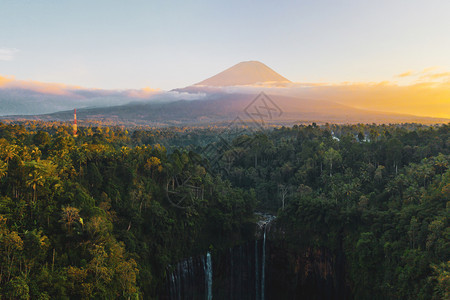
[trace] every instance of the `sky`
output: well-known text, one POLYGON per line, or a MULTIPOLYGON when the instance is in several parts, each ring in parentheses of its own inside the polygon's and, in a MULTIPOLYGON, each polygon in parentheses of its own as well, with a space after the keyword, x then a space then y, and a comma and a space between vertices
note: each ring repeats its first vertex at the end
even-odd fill
POLYGON ((425 80, 421 74, 444 74, 450 71, 450 1, 385 0, 369 1, 322 0, 300 1, 186 1, 42 0, 0 0, 0 76, 28 81, 51 82, 94 88, 111 89, 137 89, 146 87, 167 90, 187 86, 201 81, 241 61, 252 60, 261 61, 293 82, 375 82, 388 81, 400 84, 413 84, 425 80))

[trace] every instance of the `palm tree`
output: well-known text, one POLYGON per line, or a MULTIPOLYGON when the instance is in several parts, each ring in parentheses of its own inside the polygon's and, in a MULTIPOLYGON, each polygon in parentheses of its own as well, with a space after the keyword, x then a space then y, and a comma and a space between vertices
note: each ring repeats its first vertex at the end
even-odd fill
POLYGON ((7 175, 8 165, 9 164, 0 160, 0 179, 7 175))
POLYGON ((26 181, 26 185, 32 188, 33 192, 33 204, 37 203, 37 188, 40 186, 44 186, 46 179, 55 176, 56 172, 56 166, 50 161, 42 160, 38 162, 34 161, 28 162, 25 165, 30 168, 29 176, 26 181))
POLYGON ((37 187, 39 186, 43 186, 45 181, 45 178, 41 175, 39 171, 35 169, 36 170, 32 170, 29 174, 29 177, 26 183, 27 186, 32 188, 33 192, 32 202, 35 203, 37 202, 37 187))
POLYGON ((4 158, 7 164, 9 160, 11 160, 16 154, 17 156, 17 151, 18 147, 17 145, 8 145, 3 149, 2 153, 1 153, 4 158))
POLYGON ((76 222, 76 221, 80 221, 79 210, 78 208, 74 207, 67 206, 62 208, 61 216, 64 223, 68 230, 68 233, 71 234, 72 228, 72 224, 76 222))

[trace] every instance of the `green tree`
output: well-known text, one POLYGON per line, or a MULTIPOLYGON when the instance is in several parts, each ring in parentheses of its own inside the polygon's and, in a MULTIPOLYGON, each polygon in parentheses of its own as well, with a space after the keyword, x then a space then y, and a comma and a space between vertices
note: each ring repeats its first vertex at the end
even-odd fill
POLYGON ((332 148, 330 148, 325 152, 324 157, 324 159, 325 163, 329 165, 330 173, 329 172, 331 178, 332 175, 333 167, 333 165, 335 166, 341 163, 342 162, 342 158, 339 152, 336 150, 332 148))

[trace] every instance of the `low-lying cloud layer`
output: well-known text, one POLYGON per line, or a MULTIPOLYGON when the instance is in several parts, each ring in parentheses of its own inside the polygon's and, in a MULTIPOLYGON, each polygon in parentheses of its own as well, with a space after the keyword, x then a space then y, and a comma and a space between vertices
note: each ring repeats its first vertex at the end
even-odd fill
POLYGON ((128 90, 114 90, 92 89, 88 89, 78 86, 68 85, 57 83, 45 83, 34 81, 17 80, 13 77, 3 76, 0 75, 0 90, 17 89, 49 95, 69 96, 77 98, 89 98, 109 96, 125 96, 131 98, 145 99, 162 91, 158 89, 153 89, 148 87, 137 90, 132 89, 128 90))
POLYGON ((0 75, 0 115, 25 114, 39 114, 48 113, 76 108, 90 107, 111 106, 125 104, 134 101, 145 101, 158 94, 163 93, 161 90, 149 88, 124 90, 115 90, 89 89, 76 86, 54 83, 45 83, 34 81, 17 80, 13 77, 3 76, 0 75))

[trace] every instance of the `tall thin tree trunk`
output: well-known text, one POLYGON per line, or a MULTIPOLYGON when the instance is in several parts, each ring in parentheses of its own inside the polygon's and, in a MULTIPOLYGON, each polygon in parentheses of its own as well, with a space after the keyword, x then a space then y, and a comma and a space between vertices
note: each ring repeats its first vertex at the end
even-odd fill
POLYGON ((53 249, 52 262, 52 269, 51 267, 52 270, 52 274, 54 270, 55 256, 55 248, 53 249))

